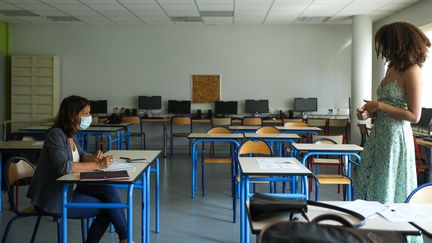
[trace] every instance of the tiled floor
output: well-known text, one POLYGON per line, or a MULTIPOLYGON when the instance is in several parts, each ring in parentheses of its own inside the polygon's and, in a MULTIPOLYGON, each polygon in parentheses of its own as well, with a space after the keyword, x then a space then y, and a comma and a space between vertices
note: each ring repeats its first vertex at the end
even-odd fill
MULTIPOLYGON (((227 165, 211 165, 206 168, 206 196, 202 197, 199 190, 199 194, 194 200, 190 196, 190 158, 186 155, 176 155, 170 160, 161 159, 161 230, 159 234, 154 233, 154 217, 152 204, 152 225, 151 242, 162 242, 166 243, 179 242, 239 242, 239 223, 232 223, 232 200, 230 194, 229 169, 227 165)), ((9 234, 8 242, 29 242, 35 219, 31 218, 17 221, 9 234)), ((41 221, 36 242, 47 243, 56 242, 56 225, 50 218, 46 218, 41 221)), ((320 200, 342 200, 341 195, 337 193, 336 186, 322 186, 320 192, 320 200)), ((69 220, 69 242, 81 242, 80 225, 78 220, 69 220)), ((8 209, 5 194, 2 200, 6 208, 1 214, 0 221, 2 235, 7 223, 12 214, 8 209)), ((140 234, 140 224, 141 220, 137 212, 134 216, 134 235, 137 242, 140 234)), ((117 235, 107 232, 101 242, 118 242, 117 235)), ((137 202, 140 196, 137 192, 134 197, 137 202)), ((257 190, 267 191, 267 186, 257 190)), ((21 192, 21 198, 24 198, 24 192, 21 192)), ((134 211, 138 212, 138 205, 134 211)), ((255 240, 253 236, 251 241, 255 240)))

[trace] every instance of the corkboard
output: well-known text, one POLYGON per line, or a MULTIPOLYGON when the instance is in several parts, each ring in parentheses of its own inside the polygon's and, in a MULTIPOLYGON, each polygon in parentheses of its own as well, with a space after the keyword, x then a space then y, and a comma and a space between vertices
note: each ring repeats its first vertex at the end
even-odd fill
POLYGON ((211 103, 220 100, 220 75, 192 75, 192 103, 211 103))

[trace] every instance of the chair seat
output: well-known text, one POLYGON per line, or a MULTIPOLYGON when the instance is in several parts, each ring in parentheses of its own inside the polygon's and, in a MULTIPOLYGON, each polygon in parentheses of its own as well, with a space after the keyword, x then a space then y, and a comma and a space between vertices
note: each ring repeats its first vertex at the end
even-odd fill
POLYGON ((231 160, 233 160, 229 157, 206 157, 208 158, 204 158, 204 163, 209 164, 231 164, 231 160))
POLYGON ((320 175, 315 175, 317 178, 319 183, 322 184, 351 184, 351 182, 350 178, 347 177, 342 175, 334 174, 318 174, 320 175))
POLYGON ((320 158, 314 158, 313 161, 314 164, 332 165, 339 165, 341 164, 339 159, 320 158))

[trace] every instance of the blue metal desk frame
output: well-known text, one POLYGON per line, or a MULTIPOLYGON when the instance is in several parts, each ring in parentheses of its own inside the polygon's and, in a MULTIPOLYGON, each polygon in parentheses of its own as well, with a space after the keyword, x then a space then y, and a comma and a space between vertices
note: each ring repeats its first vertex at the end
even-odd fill
POLYGON ((312 173, 305 174, 303 173, 271 174, 267 174, 263 173, 258 175, 278 176, 279 177, 257 178, 250 178, 249 175, 244 174, 240 168, 241 177, 240 188, 241 195, 240 193, 240 243, 249 243, 249 235, 248 220, 246 210, 246 203, 254 193, 250 193, 250 183, 258 181, 279 182, 285 182, 289 180, 287 176, 302 176, 301 193, 279 194, 271 194, 287 198, 299 198, 308 199, 308 185, 307 176, 313 176, 312 173))
MULTIPOLYGON (((191 194, 192 198, 195 198, 195 193, 196 193, 198 189, 197 176, 197 172, 198 150, 199 152, 198 146, 200 143, 207 142, 226 142, 231 144, 235 146, 234 147, 231 152, 232 163, 235 163, 236 156, 236 152, 240 145, 239 138, 191 138, 189 139, 194 139, 194 141, 192 145, 192 171, 191 178, 192 176, 191 183, 191 194)), ((233 181, 236 178, 232 178, 233 181)))
MULTIPOLYGON (((62 243, 67 243, 67 208, 122 208, 127 209, 128 238, 128 243, 132 243, 133 233, 132 235, 133 226, 132 228, 133 219, 132 215, 133 205, 133 192, 136 181, 127 183, 128 192, 127 195, 127 203, 125 204, 121 203, 117 204, 113 203, 73 203, 67 201, 68 197, 68 193, 70 182, 64 182, 63 188, 62 199, 62 243)), ((141 178, 142 182, 144 182, 142 186, 138 186, 137 188, 142 189, 141 206, 142 206, 141 215, 142 219, 141 228, 141 241, 146 243, 150 242, 150 174, 149 176, 151 163, 149 163, 147 167, 142 171, 141 178)), ((99 182, 102 183, 108 183, 106 182, 99 182)), ((77 183, 76 181, 71 183, 77 183)))
POLYGON ((112 150, 112 144, 117 141, 117 149, 121 150, 122 149, 121 140, 122 135, 122 130, 120 127, 119 130, 114 132, 115 131, 96 131, 82 130, 77 133, 77 139, 81 147, 85 148, 86 151, 90 151, 89 150, 88 136, 94 135, 92 136, 104 135, 107 137, 108 143, 108 150, 112 150), (118 136, 115 138, 111 138, 111 133, 114 133, 118 136))
POLYGON ((91 127, 120 127, 125 129, 120 132, 121 142, 122 143, 124 142, 126 146, 126 149, 129 150, 130 146, 130 130, 129 126, 131 125, 113 124, 91 124, 91 127))

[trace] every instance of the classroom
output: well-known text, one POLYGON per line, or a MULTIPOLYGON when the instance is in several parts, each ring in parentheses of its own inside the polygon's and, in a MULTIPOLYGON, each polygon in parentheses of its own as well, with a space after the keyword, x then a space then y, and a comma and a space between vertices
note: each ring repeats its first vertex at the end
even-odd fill
MULTIPOLYGON (((322 202, 355 212, 345 216, 355 229, 393 232, 414 242, 432 242, 432 196, 432 136, 431 132, 432 118, 432 63, 427 38, 432 41, 432 0, 0 0, 0 186, 3 192, 0 201, 0 234, 3 242, 85 242, 92 232, 90 217, 64 220, 71 209, 108 211, 120 208, 125 215, 125 242, 272 242, 265 235, 272 223, 290 220, 290 203, 310 201, 307 214, 310 219, 327 211, 311 202, 322 202), (90 111, 65 109, 82 120, 71 119, 73 136, 64 130, 69 147, 66 161, 69 172, 58 174, 53 182, 58 188, 58 213, 52 214, 42 210, 31 198, 32 177, 45 167, 39 164, 49 150, 51 127, 61 128, 59 109, 71 95, 85 103, 90 111), (114 188, 122 202, 78 203, 65 199, 74 193, 67 185, 88 187, 101 185, 114 188), (419 30, 426 38, 408 38, 406 33, 392 36, 382 30, 396 22, 408 22, 402 28, 419 30), (400 69, 390 51, 405 56, 397 48, 414 52, 415 60, 400 69), (72 169, 84 159, 98 166, 98 171, 72 169), (388 174, 383 174, 384 166, 374 167, 378 159, 389 159, 388 174), (397 37, 414 45, 385 46, 397 37), (264 204, 262 220, 253 213, 259 203, 264 204), (399 211, 398 220, 387 213, 389 209, 399 211), (86 116, 91 118, 88 126, 81 127, 86 116), (29 174, 24 177, 20 175, 23 164, 29 174), (278 212, 273 205, 274 201, 280 202, 278 212), (28 207, 32 210, 28 214, 21 212, 28 207), (401 147, 393 147, 399 140, 401 147)), ((111 223, 99 242, 118 242, 122 234, 111 223)))

